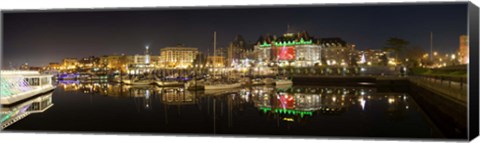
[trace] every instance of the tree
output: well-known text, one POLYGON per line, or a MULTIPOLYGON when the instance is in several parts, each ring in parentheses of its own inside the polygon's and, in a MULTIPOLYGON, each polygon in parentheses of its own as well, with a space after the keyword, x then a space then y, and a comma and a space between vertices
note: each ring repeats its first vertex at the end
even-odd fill
POLYGON ((380 57, 381 60, 380 65, 385 66, 389 65, 388 64, 388 59, 386 54, 384 54, 380 56, 380 57))
MULTIPOLYGON (((398 60, 399 54, 401 54, 401 52, 405 50, 405 49, 409 44, 409 42, 403 39, 393 37, 389 39, 386 42, 384 49, 385 50, 389 52, 394 52, 395 54, 395 58, 397 62, 398 60)), ((402 57, 404 57, 403 55, 402 57)))
POLYGON ((420 66, 417 64, 421 63, 421 60, 422 56, 425 52, 421 47, 417 46, 406 47, 404 54, 405 52, 405 58, 409 60, 407 61, 405 61, 407 67, 415 67, 420 66))

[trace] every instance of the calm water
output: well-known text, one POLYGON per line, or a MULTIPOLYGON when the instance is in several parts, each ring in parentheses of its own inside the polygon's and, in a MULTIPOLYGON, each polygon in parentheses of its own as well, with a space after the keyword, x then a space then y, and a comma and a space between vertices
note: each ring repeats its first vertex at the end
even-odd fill
POLYGON ((290 136, 296 135, 319 136, 398 137, 442 138, 441 134, 407 93, 389 92, 380 92, 373 87, 332 87, 324 86, 292 87, 258 86, 226 91, 205 92, 201 91, 186 91, 181 88, 170 87, 164 88, 153 86, 128 86, 119 84, 66 82, 67 83, 59 83, 58 87, 50 96, 51 107, 41 112, 31 114, 4 129, 14 131, 73 131, 108 132, 170 133, 221 134, 277 135, 290 136))

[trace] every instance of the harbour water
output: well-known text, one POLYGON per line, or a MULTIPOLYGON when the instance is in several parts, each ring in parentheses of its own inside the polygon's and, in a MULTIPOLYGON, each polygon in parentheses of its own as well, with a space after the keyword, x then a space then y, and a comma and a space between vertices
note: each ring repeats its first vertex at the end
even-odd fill
POLYGON ((361 137, 385 137, 444 138, 442 134, 407 92, 380 91, 373 86, 262 86, 244 87, 232 90, 196 91, 189 91, 179 87, 158 87, 153 85, 141 86, 131 86, 113 83, 82 83, 77 81, 59 82, 58 87, 52 94, 51 102, 55 105, 40 113, 29 115, 4 129, 8 131, 17 131, 90 132, 167 134, 171 133, 217 135, 233 134, 250 135, 278 135, 291 137, 296 136, 318 136, 333 137, 338 136, 361 137))

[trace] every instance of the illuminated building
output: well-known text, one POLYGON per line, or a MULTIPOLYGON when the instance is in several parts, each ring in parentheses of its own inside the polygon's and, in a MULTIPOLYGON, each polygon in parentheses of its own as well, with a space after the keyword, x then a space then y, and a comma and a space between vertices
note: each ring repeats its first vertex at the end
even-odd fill
POLYGON ((79 60, 78 65, 78 67, 82 70, 90 70, 96 68, 100 65, 100 59, 96 57, 92 56, 88 57, 86 57, 79 60))
POLYGON ((344 41, 340 38, 322 38, 319 43, 321 44, 322 48, 321 54, 322 52, 321 59, 322 65, 335 66, 344 66, 351 65, 352 57, 355 57, 351 55, 353 53, 354 49, 354 45, 349 45, 344 41))
POLYGON ((115 69, 121 69, 122 65, 121 60, 122 56, 118 55, 107 55, 109 56, 104 56, 100 57, 100 64, 104 66, 105 67, 110 70, 115 69))
POLYGON ((60 69, 69 70, 75 70, 77 67, 79 63, 78 59, 74 58, 66 58, 62 60, 62 68, 60 69))
POLYGON ((460 61, 461 64, 468 64, 469 62, 469 53, 468 36, 466 35, 461 35, 459 39, 460 39, 459 51, 460 61))
POLYGON ((46 68, 46 70, 59 70, 61 66, 59 63, 57 63, 51 62, 53 63, 49 63, 49 64, 46 68))
POLYGON ((223 56, 208 56, 207 61, 207 66, 212 67, 225 67, 225 61, 223 56))
POLYGON ((310 37, 307 32, 301 32, 296 34, 292 33, 287 33, 282 35, 281 37, 271 36, 270 35, 261 37, 257 41, 257 43, 254 47, 254 51, 256 55, 257 60, 268 63, 273 62, 277 62, 280 66, 287 65, 300 66, 298 67, 312 66, 316 64, 320 64, 321 50, 321 46, 315 43, 313 37, 310 37))
POLYGON ((140 55, 136 54, 138 55, 133 55, 133 62, 131 63, 136 64, 150 64, 151 62, 151 56, 149 55, 140 55))
POLYGON ((196 48, 190 47, 186 47, 182 45, 178 45, 175 47, 170 47, 162 48, 160 52, 160 64, 162 67, 169 68, 185 68, 193 66, 193 63, 198 53, 198 49, 196 48))
POLYGON ((153 71, 154 67, 154 66, 151 62, 152 59, 150 54, 149 51, 149 46, 146 46, 144 55, 139 55, 139 54, 132 56, 126 56, 126 58, 125 60, 127 61, 125 65, 127 65, 126 70, 128 73, 129 74, 134 75, 146 73, 153 71))

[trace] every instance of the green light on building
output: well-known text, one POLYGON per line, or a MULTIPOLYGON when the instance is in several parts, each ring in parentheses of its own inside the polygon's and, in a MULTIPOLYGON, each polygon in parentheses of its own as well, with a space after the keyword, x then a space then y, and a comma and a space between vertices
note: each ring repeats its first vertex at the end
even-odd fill
MULTIPOLYGON (((312 116, 313 114, 313 112, 311 111, 303 111, 288 109, 274 109, 273 111, 276 113, 282 114, 295 115, 299 115, 303 118, 304 115, 307 115, 312 116)), ((264 113, 268 113, 267 112, 272 110, 271 108, 265 107, 260 107, 260 111, 261 109, 264 113)))

